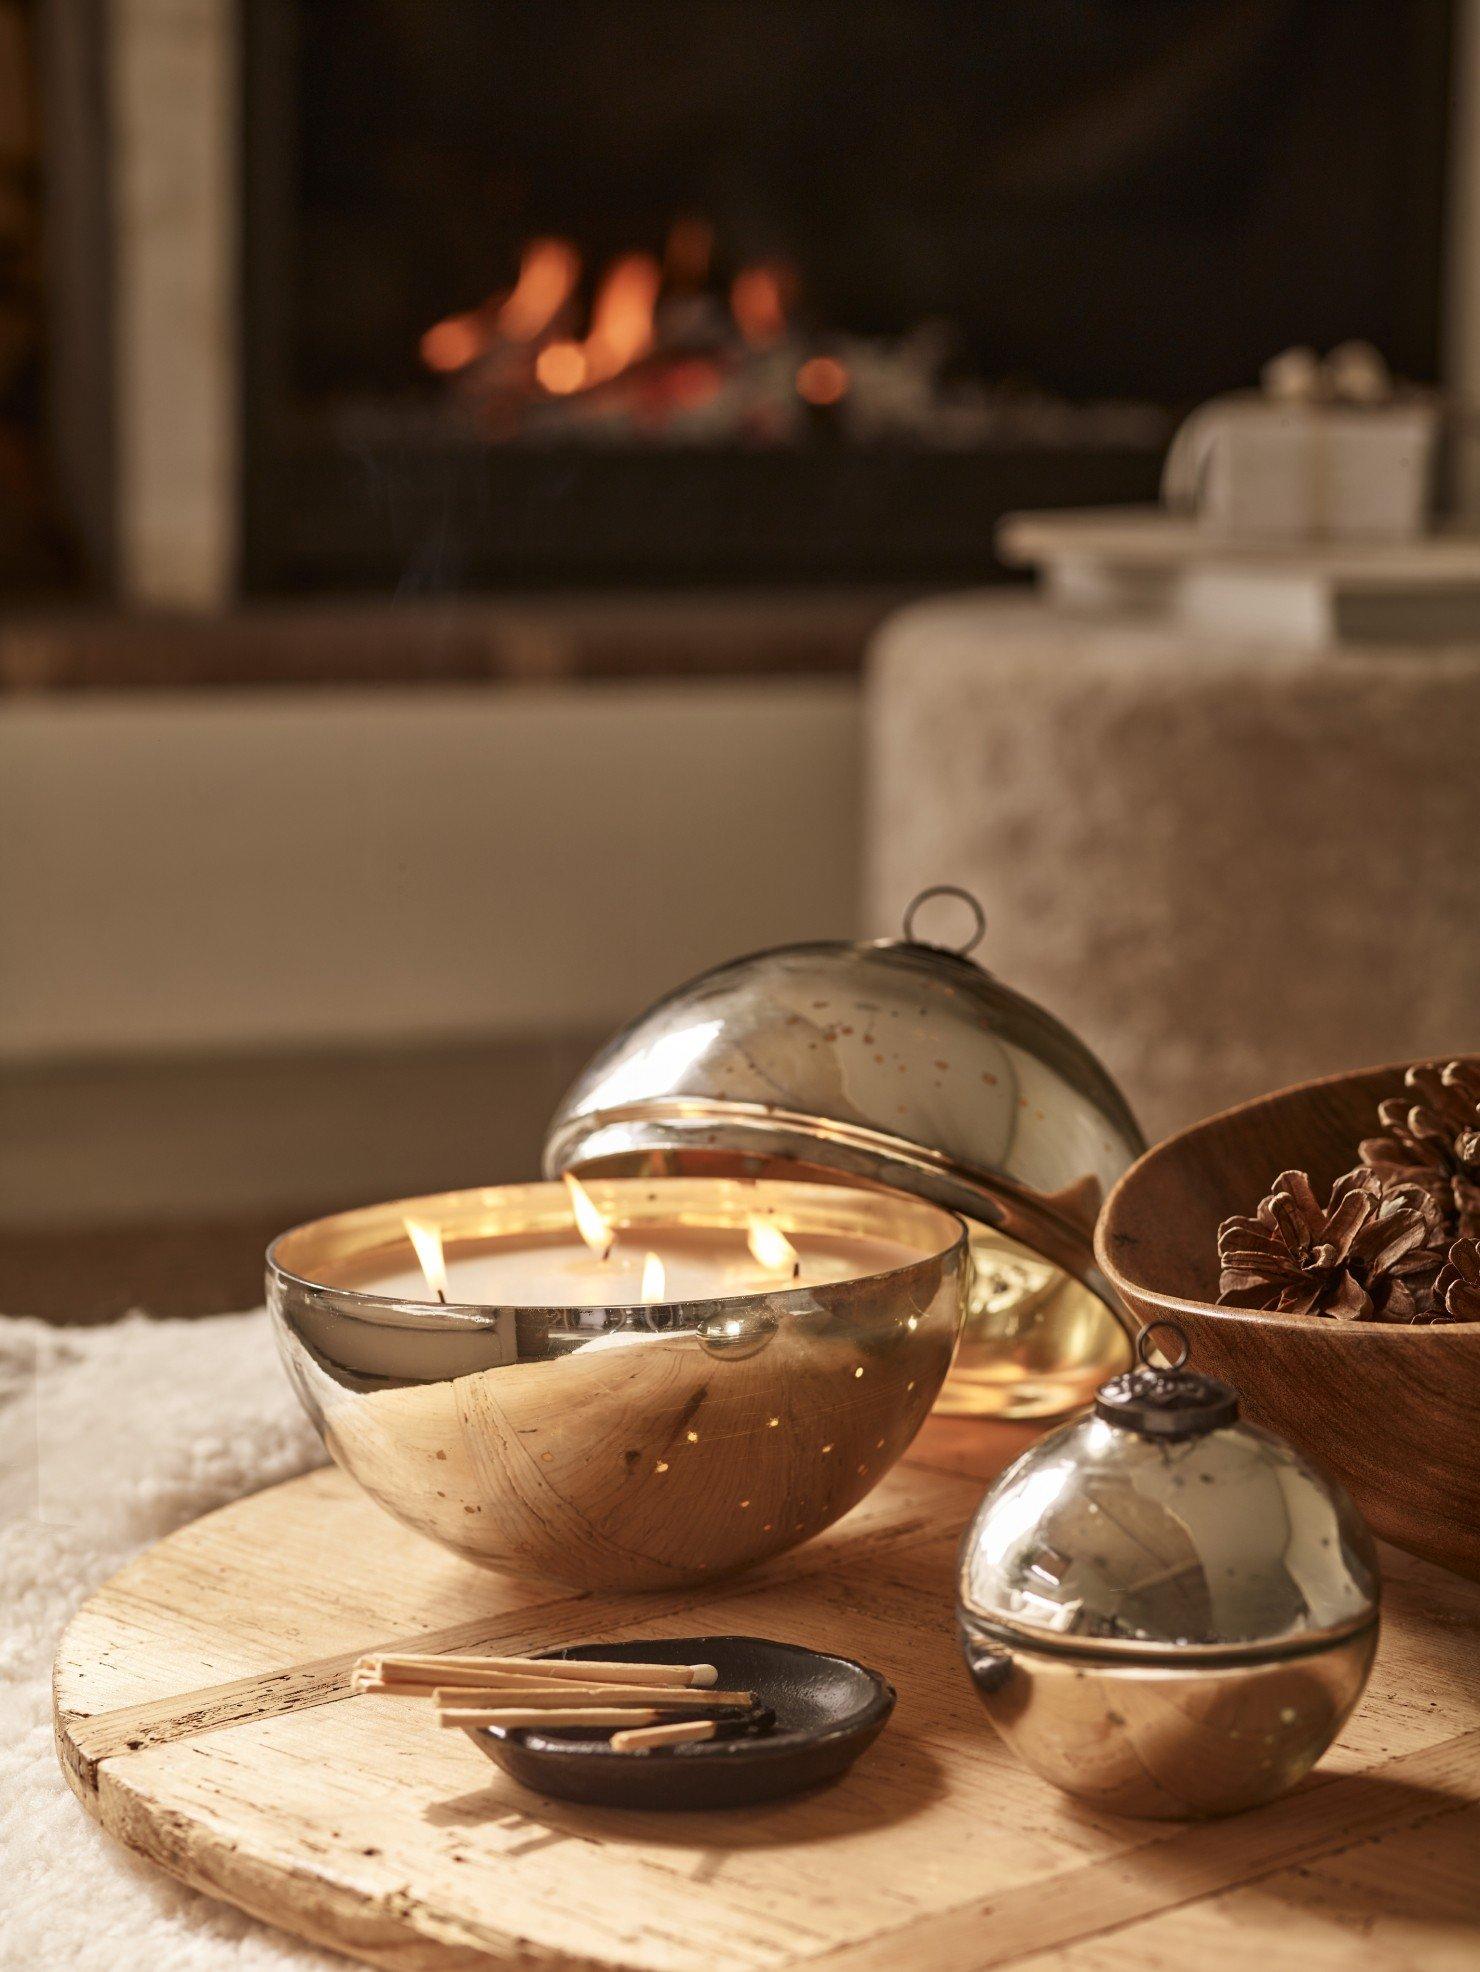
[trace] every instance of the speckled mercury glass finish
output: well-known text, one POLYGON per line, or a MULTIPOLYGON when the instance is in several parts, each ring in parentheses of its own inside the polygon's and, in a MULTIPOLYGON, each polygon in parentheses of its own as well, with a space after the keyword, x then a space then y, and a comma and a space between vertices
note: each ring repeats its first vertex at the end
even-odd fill
POLYGON ((1128 1345, 1091 1247, 1096 1216, 1110 1187, 1144 1147, 1135 1120, 1112 1081, 1081 1042, 1049 1014, 995 979, 963 953, 905 939, 870 943, 813 943, 770 950, 723 965, 676 990, 616 1037, 582 1074, 552 1120, 545 1153, 549 1172, 742 1171, 876 1182, 924 1196, 961 1214, 970 1229, 974 1280, 963 1335, 942 1408, 1002 1415, 1054 1415, 1085 1401, 1102 1379, 1128 1361, 1128 1345))
POLYGON ((856 1505, 900 1457, 928 1413, 950 1363, 963 1309, 966 1256, 961 1224, 944 1210, 898 1193, 709 1177, 591 1180, 596 1207, 637 1249, 677 1227, 729 1233, 740 1256, 750 1215, 766 1215, 798 1240, 889 1243, 890 1265, 850 1277, 744 1286, 720 1298, 599 1306, 443 1306, 375 1291, 408 1264, 407 1217, 439 1227, 450 1267, 502 1243, 569 1233, 570 1202, 563 1184, 508 1185, 370 1207, 314 1222, 283 1235, 268 1253, 268 1303, 290 1378, 336 1462, 400 1521, 473 1561, 587 1588, 631 1589, 707 1580, 795 1546, 856 1505))
POLYGON ((1144 1436, 1092 1413, 1050 1434, 1008 1470, 989 1493, 962 1543, 958 1582, 958 1617, 970 1672, 994 1723, 1027 1763, 1071 1793, 1116 1812, 1167 1818, 1220 1813, 1272 1797, 1297 1780, 1328 1747, 1365 1685, 1377 1637, 1378 1571, 1370 1534, 1343 1492, 1280 1440, 1241 1422, 1183 1437, 1144 1436))

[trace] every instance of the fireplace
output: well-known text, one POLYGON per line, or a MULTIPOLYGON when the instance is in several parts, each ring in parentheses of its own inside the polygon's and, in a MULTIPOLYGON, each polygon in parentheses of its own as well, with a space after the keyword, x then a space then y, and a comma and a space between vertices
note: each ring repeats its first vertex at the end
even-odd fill
POLYGON ((1435 374, 1445 77, 1443 7, 1192 0, 983 8, 973 0, 809 0, 783 9, 734 0, 567 0, 555 7, 263 0, 245 11, 245 571, 251 586, 961 581, 988 570, 993 522, 1007 508, 1149 497, 1174 412, 1210 391, 1245 384, 1278 346, 1368 336, 1409 376, 1435 374))
POLYGON ((1151 498, 1174 420, 1202 396, 1247 384, 1282 345, 1370 338, 1408 378, 1438 379, 1453 6, 1438 0, 1043 0, 1012 9, 959 0, 562 0, 559 5, 387 0, 58 0, 66 58, 48 93, 62 125, 81 133, 57 209, 68 320, 105 324, 51 393, 71 437, 60 477, 113 517, 103 548, 126 595, 189 603, 348 590, 397 593, 955 584, 991 576, 993 523, 1008 509, 1151 498))

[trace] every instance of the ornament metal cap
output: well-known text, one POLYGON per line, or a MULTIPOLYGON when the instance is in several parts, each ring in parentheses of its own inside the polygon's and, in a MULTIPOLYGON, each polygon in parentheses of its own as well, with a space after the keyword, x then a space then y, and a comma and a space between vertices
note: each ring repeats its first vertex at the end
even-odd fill
POLYGON ((1096 1415, 1110 1423, 1144 1436, 1162 1439, 1186 1439, 1228 1427, 1239 1420, 1239 1402, 1236 1393, 1221 1381, 1186 1369, 1191 1348, 1184 1330, 1174 1321, 1158 1321, 1148 1325, 1137 1339, 1138 1366, 1107 1381, 1098 1391, 1094 1407, 1096 1415), (1180 1353, 1164 1364, 1153 1364, 1150 1358, 1158 1332, 1174 1337, 1180 1353))

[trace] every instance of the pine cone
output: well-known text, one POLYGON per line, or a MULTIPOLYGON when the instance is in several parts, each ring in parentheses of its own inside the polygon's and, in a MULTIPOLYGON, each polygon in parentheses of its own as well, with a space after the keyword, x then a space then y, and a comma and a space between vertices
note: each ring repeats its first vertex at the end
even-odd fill
POLYGON ((1405 1073, 1406 1096, 1387 1099, 1379 1105, 1379 1117, 1386 1134, 1361 1142, 1361 1164, 1379 1173, 1387 1184, 1422 1186, 1440 1206, 1452 1236, 1469 1239, 1480 1237, 1480 1063, 1459 1060, 1414 1064, 1405 1073))
POLYGON ((1443 1214, 1431 1195, 1421 1186, 1397 1184, 1373 1170, 1361 1169, 1337 1179, 1325 1208, 1320 1203, 1305 1172, 1284 1171, 1252 1217, 1233 1216, 1219 1227, 1220 1301, 1225 1304, 1285 1313, 1404 1322, 1429 1318, 1436 1277, 1444 1260, 1443 1214))
POLYGON ((1434 1287, 1432 1321, 1480 1322, 1480 1242, 1472 1238, 1456 1241, 1450 1248, 1447 1260, 1437 1277, 1434 1287))

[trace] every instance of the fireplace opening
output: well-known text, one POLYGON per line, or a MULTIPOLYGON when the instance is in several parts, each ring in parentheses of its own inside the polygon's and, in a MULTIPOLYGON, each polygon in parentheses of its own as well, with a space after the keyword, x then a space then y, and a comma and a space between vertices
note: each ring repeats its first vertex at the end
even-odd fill
POLYGON ((1332 0, 1053 0, 1008 10, 964 0, 623 0, 492 7, 470 0, 410 8, 390 0, 263 0, 244 10, 244 571, 249 588, 962 582, 990 573, 993 522, 1010 508, 1151 498, 1174 419, 1201 396, 1249 383, 1277 348, 1366 337, 1407 377, 1436 377, 1449 7, 1401 0, 1356 9, 1332 0))

